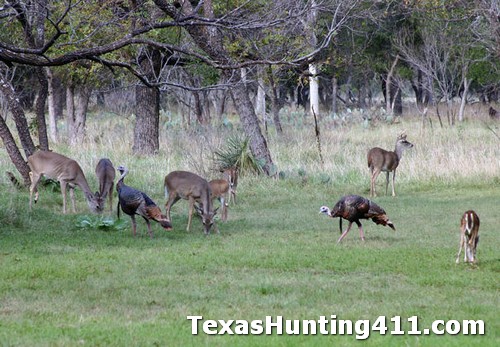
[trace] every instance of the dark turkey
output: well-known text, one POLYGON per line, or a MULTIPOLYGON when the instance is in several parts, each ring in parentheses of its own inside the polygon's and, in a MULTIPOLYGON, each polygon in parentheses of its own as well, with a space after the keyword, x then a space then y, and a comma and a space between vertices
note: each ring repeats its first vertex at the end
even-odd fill
POLYGON ((375 203, 363 197, 356 195, 348 195, 341 198, 335 205, 331 211, 327 206, 322 206, 320 209, 320 213, 324 213, 333 218, 340 217, 339 224, 341 235, 337 242, 338 244, 346 235, 354 222, 357 224, 360 231, 360 237, 364 242, 364 235, 360 219, 371 219, 374 223, 388 226, 394 230, 396 230, 394 224, 389 219, 385 211, 375 203), (349 224, 346 230, 342 234, 342 219, 348 220, 349 224))
POLYGON ((130 216, 132 220, 133 232, 134 238, 136 235, 136 224, 135 215, 139 215, 143 217, 147 224, 149 234, 152 239, 153 235, 150 224, 150 219, 160 223, 161 226, 167 230, 172 230, 172 225, 162 213, 159 207, 144 193, 124 184, 124 177, 128 174, 128 169, 122 165, 117 168, 121 175, 116 187, 119 199, 117 213, 119 219, 120 213, 120 208, 125 213, 130 216))

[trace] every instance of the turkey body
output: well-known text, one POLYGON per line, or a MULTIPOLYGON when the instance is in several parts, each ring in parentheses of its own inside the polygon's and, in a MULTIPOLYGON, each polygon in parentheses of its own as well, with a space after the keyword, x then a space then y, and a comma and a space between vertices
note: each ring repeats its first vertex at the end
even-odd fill
POLYGON ((136 236, 136 224, 135 215, 140 215, 146 221, 150 237, 154 237, 150 225, 150 220, 153 220, 159 223, 165 230, 171 230, 172 226, 170 222, 162 213, 159 207, 155 204, 153 200, 143 192, 124 184, 124 177, 127 175, 128 171, 124 166, 120 166, 117 170, 121 173, 121 177, 116 186, 119 200, 118 205, 118 218, 120 209, 126 214, 130 216, 132 220, 133 231, 133 235, 136 236))
POLYGON ((320 213, 324 213, 333 218, 340 217, 339 226, 342 233, 342 219, 345 219, 349 221, 348 228, 342 234, 337 243, 339 243, 346 235, 349 231, 353 223, 357 224, 360 231, 361 240, 364 240, 364 235, 360 219, 371 219, 374 223, 388 226, 394 230, 396 230, 394 225, 388 217, 384 209, 379 206, 375 203, 359 195, 348 195, 341 198, 334 206, 331 210, 325 206, 320 207, 320 213))

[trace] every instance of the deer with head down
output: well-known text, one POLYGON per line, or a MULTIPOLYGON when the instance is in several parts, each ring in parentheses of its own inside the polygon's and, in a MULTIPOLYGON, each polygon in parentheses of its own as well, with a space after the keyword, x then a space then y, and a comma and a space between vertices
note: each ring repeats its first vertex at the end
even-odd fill
POLYGON ((214 223, 214 217, 217 210, 213 210, 210 185, 205 179, 193 173, 185 171, 173 171, 166 176, 164 181, 165 197, 168 198, 166 205, 166 214, 168 221, 171 221, 170 211, 172 207, 178 200, 183 199, 188 200, 189 205, 187 232, 190 230, 193 210, 196 208, 197 212, 201 216, 205 234, 209 234, 211 228, 214 223), (199 202, 199 206, 195 206, 195 202, 199 202))
POLYGON ((219 200, 222 208, 221 217, 222 222, 227 220, 228 207, 228 203, 227 198, 230 191, 230 185, 228 181, 224 179, 214 179, 209 182, 210 187, 212 195, 211 194, 212 204, 215 199, 219 200))
POLYGON ((101 212, 103 203, 98 192, 92 193, 84 174, 79 164, 74 160, 60 154, 48 151, 38 151, 28 157, 28 165, 30 168, 30 176, 31 182, 29 208, 32 209, 33 194, 35 193, 35 204, 38 199, 38 193, 37 186, 42 176, 54 179, 60 182, 61 191, 63 199, 63 213, 66 213, 66 189, 69 185, 73 212, 76 212, 74 196, 74 187, 79 186, 83 191, 89 207, 92 212, 101 212))
POLYGON ((113 207, 113 194, 114 182, 116 174, 112 162, 106 158, 101 158, 96 166, 95 173, 99 182, 99 196, 102 201, 102 206, 104 210, 104 208, 106 197, 109 197, 109 210, 112 211, 113 207))
POLYGON ((460 231, 461 229, 460 246, 456 260, 457 265, 459 263, 459 259, 462 249, 464 249, 464 262, 471 262, 473 263, 477 261, 476 254, 476 250, 479 239, 478 230, 479 232, 480 221, 478 216, 475 211, 471 210, 467 210, 463 215, 461 219, 461 224, 460 231))
POLYGON ((390 172, 393 172, 392 179, 392 196, 396 196, 395 189, 395 178, 396 170, 402 157, 402 154, 405 149, 413 148, 413 144, 406 140, 406 135, 403 131, 397 138, 394 151, 387 151, 381 148, 377 147, 370 149, 367 156, 369 169, 371 174, 371 179, 370 196, 376 196, 375 183, 378 176, 382 171, 386 172, 386 196, 388 192, 389 176, 390 172))

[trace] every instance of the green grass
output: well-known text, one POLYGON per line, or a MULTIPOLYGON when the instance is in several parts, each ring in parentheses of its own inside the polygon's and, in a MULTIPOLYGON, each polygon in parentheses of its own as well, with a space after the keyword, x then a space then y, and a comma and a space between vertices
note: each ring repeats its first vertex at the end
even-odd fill
MULTIPOLYGON (((41 190, 39 202, 32 213, 27 212, 28 194, 24 192, 1 195, 0 259, 0 345, 41 345, 116 345, 120 346, 175 345, 189 346, 208 345, 226 346, 357 345, 356 336, 225 336, 191 335, 191 322, 185 318, 189 315, 201 315, 206 319, 238 319, 251 320, 280 315, 287 319, 317 319, 321 316, 337 315, 337 319, 369 319, 373 322, 380 315, 391 317, 401 315, 404 329, 409 329, 408 317, 418 315, 420 330, 428 328, 433 320, 484 320, 486 327, 486 336, 382 336, 373 332, 366 345, 402 346, 494 346, 500 343, 499 306, 500 241, 498 234, 500 191, 498 184, 488 181, 465 184, 436 185, 418 190, 414 185, 400 186, 400 196, 377 198, 397 227, 398 232, 364 221, 366 241, 362 243, 355 227, 339 246, 338 221, 317 213, 323 203, 331 206, 343 194, 360 188, 289 179, 280 181, 249 177, 240 182, 239 205, 230 207, 228 223, 219 223, 220 233, 204 237, 199 219, 194 220, 191 233, 185 232, 187 204, 180 201, 173 209, 174 232, 166 232, 154 224, 155 239, 149 239, 144 222, 138 219, 140 237, 132 238, 130 225, 124 231, 77 228, 79 217, 87 213, 60 215, 61 193, 41 190), (462 212, 473 207, 481 218, 480 241, 478 249, 479 264, 475 266, 454 263, 459 241, 459 220, 462 212)), ((147 191, 160 205, 164 203, 160 184, 147 191)), ((86 209, 80 192, 77 196, 79 211, 86 209)), ((4 183, 1 191, 14 192, 4 183)))
MULTIPOLYGON (((190 234, 186 231, 187 203, 181 200, 172 210, 174 231, 168 232, 153 224, 154 240, 149 239, 144 221, 138 217, 138 238, 131 237, 130 217, 121 215, 125 225, 90 215, 81 191, 76 191, 78 213, 61 215, 62 195, 48 187, 40 189, 40 201, 28 212, 28 192, 15 190, 2 172, 15 170, 4 150, 0 150, 0 289, 0 346, 131 346, 197 346, 201 345, 228 346, 359 345, 355 336, 210 336, 202 333, 192 337, 189 315, 201 315, 206 319, 265 320, 265 316, 282 316, 286 319, 317 319, 321 316, 355 320, 386 316, 389 329, 391 316, 401 316, 403 330, 409 330, 408 317, 419 316, 419 329, 429 328, 433 320, 484 320, 486 336, 397 336, 373 334, 363 344, 374 346, 500 346, 500 276, 498 224, 500 217, 500 145, 481 121, 466 123, 467 127, 421 129, 418 119, 405 118, 397 125, 380 124, 369 128, 354 125, 340 129, 324 120, 321 135, 325 166, 320 166, 312 128, 305 121, 303 130, 287 126, 282 137, 270 131, 268 141, 275 162, 284 179, 278 180, 248 176, 241 177, 238 189, 238 205, 230 206, 228 222, 219 224, 220 233, 204 237, 200 220, 195 217, 190 234), (361 242, 356 226, 338 246, 338 222, 318 213, 320 205, 331 206, 344 194, 369 195, 369 181, 365 151, 375 145, 390 149, 402 128, 415 147, 405 153, 396 178, 397 198, 383 196, 385 177, 378 178, 376 202, 386 210, 398 231, 363 221, 367 241, 361 242), (478 265, 455 264, 461 213, 473 208, 481 219, 478 265)), ((79 161, 92 189, 98 185, 93 171, 100 157, 109 157, 115 165, 124 164, 131 170, 126 183, 144 191, 164 209, 163 178, 171 170, 185 169, 213 178, 213 152, 222 146, 230 131, 205 131, 196 142, 179 126, 161 130, 159 156, 134 157, 129 146, 115 146, 131 136, 132 120, 121 117, 89 117, 88 140, 76 150, 59 143, 54 149, 79 161)))

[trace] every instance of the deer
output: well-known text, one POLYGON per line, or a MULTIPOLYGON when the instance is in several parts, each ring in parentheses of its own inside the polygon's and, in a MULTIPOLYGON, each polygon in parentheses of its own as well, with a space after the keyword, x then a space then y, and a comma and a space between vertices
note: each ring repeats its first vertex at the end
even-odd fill
POLYGON ((115 175, 116 177, 115 170, 111 161, 106 158, 101 158, 96 166, 95 173, 99 182, 99 196, 102 200, 103 210, 104 208, 104 202, 109 195, 109 210, 112 211, 113 207, 113 194, 115 175))
POLYGON ((212 205, 215 199, 219 199, 222 209, 221 218, 222 222, 227 220, 228 206, 227 197, 230 190, 230 185, 228 181, 224 179, 214 179, 209 182, 210 188, 212 193, 211 197, 212 201, 212 205))
POLYGON ((222 171, 223 173, 223 177, 228 183, 229 181, 229 197, 228 202, 231 202, 231 198, 233 201, 235 205, 236 203, 236 191, 238 183, 238 168, 236 167, 229 167, 222 171))
POLYGON ((214 223, 214 217, 217 211, 213 209, 210 185, 205 179, 196 174, 186 171, 173 171, 166 176, 164 183, 166 203, 166 212, 167 220, 171 222, 171 216, 170 211, 172 207, 178 200, 183 199, 188 200, 189 204, 187 231, 190 231, 193 210, 196 209, 197 213, 201 216, 205 235, 209 235, 211 227, 214 223), (199 202, 199 206, 195 206, 195 202, 199 202))
POLYGON ((76 161, 65 156, 51 151, 37 151, 28 158, 28 165, 31 170, 29 174, 31 181, 29 207, 31 212, 32 208, 33 195, 35 192, 35 204, 39 196, 37 186, 42 176, 45 176, 59 181, 63 200, 63 214, 66 214, 66 189, 69 185, 73 213, 77 212, 76 211, 74 196, 74 187, 79 186, 83 191, 89 207, 92 212, 102 212, 102 201, 98 192, 92 193, 84 174, 80 166, 76 161))
POLYGON ((406 135, 403 131, 397 138, 394 151, 387 151, 381 148, 377 147, 370 149, 367 156, 368 166, 370 170, 371 176, 370 196, 372 197, 376 196, 375 183, 378 176, 382 171, 386 172, 386 196, 388 192, 389 176, 390 172, 393 172, 392 179, 392 197, 396 196, 395 189, 395 180, 396 170, 402 157, 402 154, 404 150, 412 148, 414 145, 406 140, 406 135))
POLYGON ((459 259, 462 249, 464 249, 464 262, 469 262, 473 263, 477 261, 476 254, 476 250, 479 239, 478 230, 479 232, 480 221, 478 216, 475 211, 471 210, 467 210, 463 215, 461 219, 460 234, 460 245, 456 260, 456 264, 459 264, 459 259))

